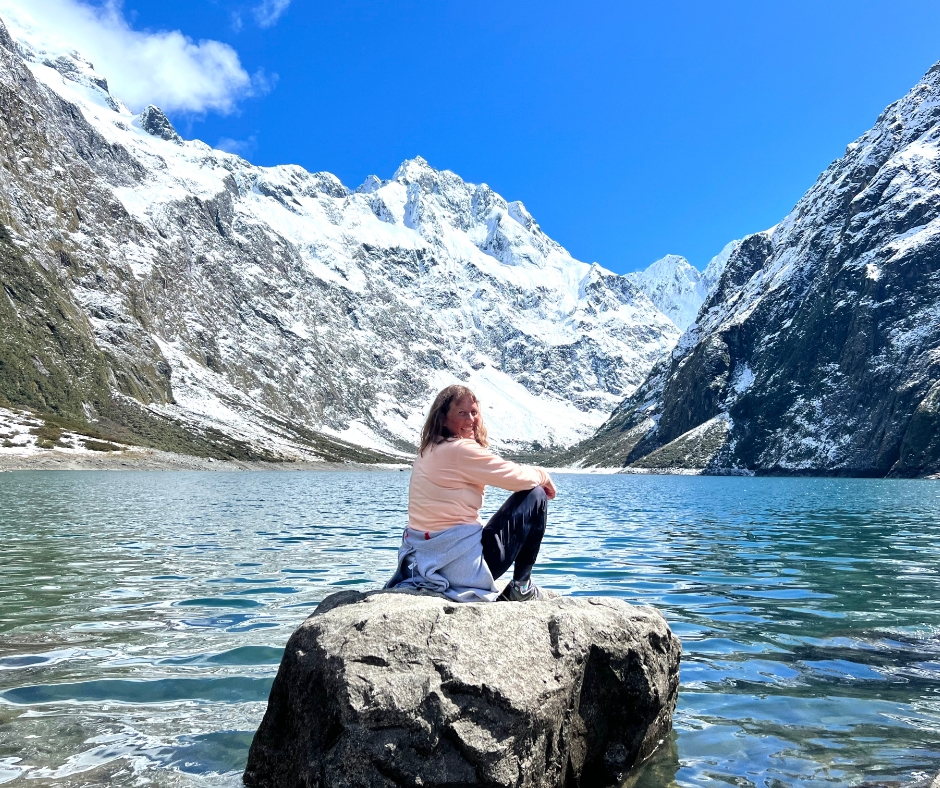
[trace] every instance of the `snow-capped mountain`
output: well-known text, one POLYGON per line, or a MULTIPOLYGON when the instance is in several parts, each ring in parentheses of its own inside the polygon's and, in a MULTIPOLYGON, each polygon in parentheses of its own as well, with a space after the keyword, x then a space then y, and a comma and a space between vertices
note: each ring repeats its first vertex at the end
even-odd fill
POLYGON ((709 263, 705 270, 700 272, 683 257, 676 255, 668 255, 656 261, 643 271, 627 275, 642 291, 646 293, 657 307, 673 321, 680 330, 684 331, 695 319, 701 306, 717 283, 729 257, 740 241, 731 241, 709 263))
POLYGON ((779 226, 743 239, 731 252, 719 281, 669 358, 659 363, 642 386, 620 406, 596 436, 573 450, 571 457, 585 464, 782 473, 832 473, 850 475, 926 475, 940 473, 940 67, 937 63, 905 97, 886 108, 872 129, 848 146, 843 157, 832 163, 779 226))
POLYGON ((134 116, 108 89, 107 80, 76 53, 51 50, 19 30, 16 44, 3 29, 0 35, 0 150, 0 246, 8 282, 19 281, 0 340, 11 361, 0 369, 0 391, 9 402, 111 422, 159 444, 170 431, 176 445, 191 446, 192 438, 238 447, 250 456, 331 455, 329 447, 368 446, 386 453, 413 447, 430 396, 445 384, 462 380, 479 392, 492 434, 501 445, 566 445, 592 432, 674 344, 680 332, 630 279, 576 260, 544 233, 524 206, 417 158, 404 162, 388 181, 373 176, 353 191, 329 173, 311 173, 295 165, 262 168, 197 141, 184 141, 156 106, 134 116))

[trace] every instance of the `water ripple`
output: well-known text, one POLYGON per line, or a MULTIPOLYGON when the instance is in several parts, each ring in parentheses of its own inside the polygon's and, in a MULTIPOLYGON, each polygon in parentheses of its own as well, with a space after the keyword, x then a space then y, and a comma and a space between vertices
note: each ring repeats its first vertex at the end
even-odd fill
MULTIPOLYGON (((0 784, 59 785, 236 786, 287 637, 320 600, 340 588, 377 588, 389 577, 406 515, 407 473, 54 473, 0 474, 0 536, 4 545, 0 594, 0 784)), ((540 583, 574 595, 609 595, 659 607, 683 641, 682 686, 673 735, 634 779, 635 786, 844 786, 868 780, 897 781, 940 769, 940 607, 937 603, 940 561, 940 486, 924 482, 822 479, 731 479, 562 475, 537 573, 540 583)), ((501 501, 491 493, 489 511, 501 501)))

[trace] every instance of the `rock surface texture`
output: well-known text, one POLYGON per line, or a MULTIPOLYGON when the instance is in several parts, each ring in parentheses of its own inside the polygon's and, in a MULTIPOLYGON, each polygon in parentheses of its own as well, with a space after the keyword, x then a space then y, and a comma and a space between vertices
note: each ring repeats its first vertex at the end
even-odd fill
POLYGON ((669 731, 678 690, 681 645, 658 612, 610 598, 559 598, 545 602, 457 604, 434 596, 387 592, 364 594, 349 591, 329 596, 291 637, 271 692, 267 712, 253 742, 244 778, 247 785, 268 788, 305 786, 309 788, 431 786, 601 786, 615 783, 656 748, 669 731))
POLYGON ((630 279, 575 259, 543 231, 521 202, 506 200, 484 184, 471 184, 418 158, 404 162, 388 181, 372 176, 353 190, 328 173, 311 173, 297 166, 260 167, 196 140, 183 141, 161 109, 151 106, 136 115, 110 94, 107 81, 76 53, 50 51, 17 29, 15 42, 0 26, 0 263, 9 298, 0 301, 0 376, 0 402, 85 418, 137 419, 136 436, 146 427, 184 433, 151 441, 160 448, 188 451, 195 437, 233 457, 371 459, 411 450, 433 392, 452 382, 468 382, 482 398, 491 434, 502 448, 568 445, 593 432, 679 338, 679 330, 630 279))
POLYGON ((940 63, 903 98, 885 109, 872 129, 847 147, 778 226, 743 239, 731 252, 718 283, 669 357, 658 363, 644 383, 622 403, 596 435, 570 453, 568 460, 590 465, 693 469, 717 472, 925 476, 940 472, 940 63))

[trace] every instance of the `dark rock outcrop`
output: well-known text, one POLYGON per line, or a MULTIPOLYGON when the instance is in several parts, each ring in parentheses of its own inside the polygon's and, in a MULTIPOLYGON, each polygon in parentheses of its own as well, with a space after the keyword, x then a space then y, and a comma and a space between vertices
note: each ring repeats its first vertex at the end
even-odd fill
POLYGON ((181 142, 182 139, 165 114, 161 109, 152 105, 148 105, 140 115, 140 119, 141 127, 148 133, 152 135, 168 141, 181 142))
POLYGON ((252 745, 244 778, 246 785, 270 788, 285 786, 404 786, 600 786, 618 782, 634 766, 651 754, 669 731, 677 694, 681 645, 658 612, 610 598, 561 598, 541 603, 456 604, 437 596, 384 592, 342 592, 327 598, 291 637, 271 692, 267 712, 252 745))

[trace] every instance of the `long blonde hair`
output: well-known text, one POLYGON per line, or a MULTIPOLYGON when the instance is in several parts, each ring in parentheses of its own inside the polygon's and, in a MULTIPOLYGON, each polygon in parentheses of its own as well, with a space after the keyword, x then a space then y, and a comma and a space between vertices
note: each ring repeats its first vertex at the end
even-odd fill
MULTIPOLYGON (((447 387, 438 393, 432 404, 422 430, 419 455, 423 455, 424 450, 430 446, 435 445, 455 436, 445 425, 446 418, 451 404, 455 401, 467 397, 471 399, 473 403, 479 405, 479 401, 475 394, 466 386, 456 384, 447 387)), ((487 433, 481 412, 478 418, 475 431, 475 440, 481 447, 488 447, 487 433)))

